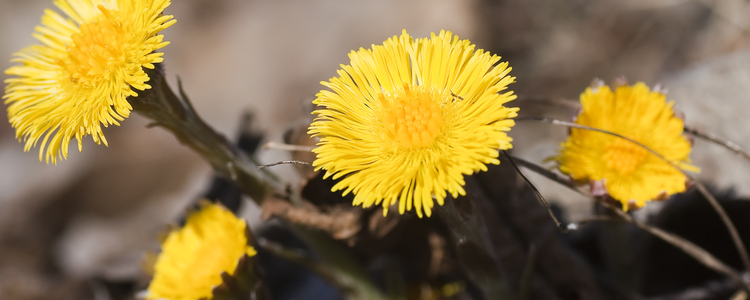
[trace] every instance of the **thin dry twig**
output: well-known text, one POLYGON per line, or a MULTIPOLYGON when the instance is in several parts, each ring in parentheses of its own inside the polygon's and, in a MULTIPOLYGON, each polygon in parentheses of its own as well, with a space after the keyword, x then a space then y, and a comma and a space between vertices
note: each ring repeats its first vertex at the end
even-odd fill
POLYGON ((750 287, 744 281, 739 273, 719 260, 714 256, 702 248, 687 240, 677 235, 670 233, 658 228, 640 222, 634 219, 628 214, 620 209, 615 207, 611 204, 604 201, 599 201, 599 203, 615 213, 624 220, 675 246, 701 263, 709 268, 727 276, 735 282, 746 291, 750 291, 750 287))
POLYGON ((615 219, 609 216, 595 216, 591 217, 579 220, 576 222, 568 223, 567 228, 570 232, 571 231, 579 229, 580 226, 588 223, 595 222, 603 221, 608 222, 618 221, 620 219, 615 219))
MULTIPOLYGON (((704 132, 692 127, 684 126, 683 131, 697 137, 714 143, 738 154, 749 161, 750 161, 750 152, 744 150, 738 144, 710 132, 704 132)), ((541 96, 519 96, 518 100, 532 102, 537 102, 560 107, 571 108, 580 108, 580 103, 575 100, 563 98, 557 98, 541 96)))
POLYGON ((536 121, 548 123, 555 125, 575 128, 599 132, 618 137, 637 145, 666 162, 671 166, 685 175, 708 201, 720 217, 725 226, 729 232, 743 262, 744 267, 746 271, 750 271, 750 258, 736 228, 724 210, 713 195, 711 195, 703 185, 692 176, 680 168, 673 162, 669 160, 654 150, 639 142, 620 134, 601 129, 545 117, 530 117, 526 118, 518 118, 517 121, 536 121))
POLYGON ((502 150, 505 155, 509 160, 512 165, 520 176, 524 179, 528 186, 532 188, 533 192, 535 193, 547 210, 550 216, 555 223, 558 228, 562 231, 566 231, 567 227, 560 222, 551 209, 550 205, 534 185, 530 181, 527 177, 523 174, 515 163, 513 158, 504 150, 502 150))
MULTIPOLYGON (((742 279, 741 275, 735 270, 725 264, 708 252, 699 246, 681 237, 644 223, 639 222, 623 211, 603 201, 598 202, 616 213, 620 219, 634 225, 676 247, 695 259, 707 267, 717 272, 725 275, 735 282, 744 290, 750 292, 750 287, 742 279)), ((555 174, 540 167, 532 169, 534 171, 542 170, 546 171, 537 173, 559 183, 561 178, 555 174)), ((579 221, 578 224, 581 224, 593 221, 614 221, 609 217, 598 217, 579 221)), ((580 194, 589 197, 578 189, 568 184, 563 183, 563 185, 580 194)), ((569 228, 572 230, 577 229, 577 225, 576 228, 569 228)))
MULTIPOLYGON (((512 156, 512 161, 537 173, 544 173, 545 177, 549 178, 558 183, 566 186, 572 189, 578 189, 575 184, 566 177, 562 175, 553 172, 543 167, 516 156, 512 156)), ((578 192, 585 193, 584 191, 580 191, 578 192)), ((588 198, 592 195, 587 195, 588 198)))
POLYGON ((743 150, 740 146, 733 142, 709 132, 703 132, 696 129, 685 126, 684 131, 694 136, 707 140, 716 144, 724 147, 740 155, 744 158, 750 161, 750 152, 743 150))
POLYGON ((274 166, 286 164, 308 165, 309 165, 312 163, 299 161, 292 160, 288 160, 286 161, 281 161, 269 164, 258 166, 258 169, 263 169, 274 166))
MULTIPOLYGON (((722 220, 726 225, 727 223, 732 224, 725 210, 720 205, 717 199, 708 191, 704 185, 697 181, 693 180, 694 181, 694 185, 698 190, 708 201, 713 208, 719 215, 722 220)), ((734 226, 728 227, 730 234, 735 244, 738 249, 739 253, 746 271, 750 271, 750 260, 746 249, 744 245, 738 232, 734 226)))
POLYGON ((591 127, 570 122, 563 121, 552 118, 544 117, 527 117, 523 118, 517 118, 516 121, 536 121, 553 124, 554 125, 569 127, 593 131, 599 132, 621 138, 637 145, 641 147, 649 152, 654 155, 665 161, 680 171, 684 173, 682 170, 671 161, 662 156, 661 154, 641 143, 637 141, 617 133, 602 129, 591 127))
POLYGON ((261 220, 265 221, 273 217, 278 217, 289 222, 317 229, 324 231, 336 240, 343 240, 351 238, 360 231, 360 218, 362 211, 359 207, 345 206, 335 206, 324 212, 319 210, 313 205, 309 203, 305 203, 305 205, 298 205, 273 197, 269 197, 262 205, 262 209, 261 220))

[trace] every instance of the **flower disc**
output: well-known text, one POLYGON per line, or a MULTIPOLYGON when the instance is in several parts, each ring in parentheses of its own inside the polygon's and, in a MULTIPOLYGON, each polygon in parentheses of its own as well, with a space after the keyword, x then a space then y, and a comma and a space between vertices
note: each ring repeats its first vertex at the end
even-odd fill
POLYGON ((515 123, 511 118, 516 117, 518 109, 502 106, 516 97, 511 91, 502 92, 515 78, 507 75, 511 70, 505 62, 499 64, 500 57, 475 48, 468 40, 461 40, 446 30, 423 39, 414 39, 405 30, 400 37, 393 36, 381 45, 373 45, 371 50, 362 48, 349 54, 350 64, 341 66, 337 76, 322 84, 331 90, 321 90, 314 102, 320 108, 312 113, 318 116, 310 126, 309 133, 320 138, 319 146, 312 151, 318 154, 313 166, 326 171, 325 177, 341 178, 332 191, 344 190, 344 194, 354 193, 354 205, 369 206, 382 203, 385 215, 389 206, 398 203, 400 214, 415 208, 417 214, 430 216, 435 199, 441 205, 449 192, 454 198, 465 194, 463 176, 487 169, 486 164, 498 164, 499 149, 511 149, 511 139, 506 133, 515 123))
MULTIPOLYGON (((555 159, 560 163, 559 169, 578 181, 595 181, 601 183, 612 198, 622 201, 626 210, 631 204, 641 208, 647 200, 661 199, 668 195, 685 191, 686 176, 667 162, 632 142, 604 133, 581 129, 573 128, 568 138, 562 145, 561 154, 555 159)), ((618 86, 614 92, 607 86, 587 89, 581 96, 582 111, 574 123, 617 133, 639 142, 655 151, 677 166, 685 170, 698 171, 696 167, 689 165, 690 142, 682 135, 684 126, 683 121, 674 114, 672 102, 667 102, 664 94, 651 90, 644 83, 638 83, 632 86, 618 86)))

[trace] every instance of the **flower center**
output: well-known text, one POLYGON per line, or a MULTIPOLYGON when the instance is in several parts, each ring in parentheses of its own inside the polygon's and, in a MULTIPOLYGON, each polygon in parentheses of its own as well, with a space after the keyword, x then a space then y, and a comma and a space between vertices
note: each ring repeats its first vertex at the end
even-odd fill
POLYGON ((632 173, 647 157, 649 153, 647 150, 629 141, 617 137, 614 142, 605 147, 605 153, 603 157, 608 168, 616 171, 624 175, 632 173))
POLYGON ((126 63, 125 56, 128 47, 126 41, 126 33, 121 24, 113 16, 111 11, 99 4, 98 8, 103 14, 98 20, 80 25, 80 33, 72 34, 72 42, 67 47, 68 57, 57 62, 68 72, 70 80, 74 83, 93 81, 114 70, 126 63))
POLYGON ((408 84, 404 84, 404 92, 398 91, 389 97, 383 94, 379 95, 381 101, 386 109, 384 116, 384 124, 386 128, 388 136, 395 140, 400 145, 404 147, 423 147, 431 145, 435 138, 440 134, 443 123, 443 120, 439 106, 434 102, 430 93, 421 89, 413 91, 409 88, 408 84))
POLYGON ((226 241, 213 239, 214 240, 209 239, 205 241, 206 245, 202 245, 197 250, 193 259, 189 274, 185 274, 191 278, 192 278, 192 282, 200 282, 213 281, 212 284, 218 284, 221 282, 220 275, 222 271, 232 271, 224 269, 228 267, 233 268, 234 266, 227 265, 227 262, 231 262, 231 259, 227 258, 228 253, 222 249, 222 246, 226 246, 226 241))

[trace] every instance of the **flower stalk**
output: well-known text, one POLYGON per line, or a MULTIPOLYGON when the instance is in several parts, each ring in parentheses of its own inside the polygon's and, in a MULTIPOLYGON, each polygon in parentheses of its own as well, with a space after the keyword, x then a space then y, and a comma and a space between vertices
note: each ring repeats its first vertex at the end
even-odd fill
POLYGON ((482 292, 486 299, 514 299, 513 295, 510 290, 510 286, 504 273, 496 250, 491 241, 486 224, 475 202, 480 201, 467 192, 465 199, 451 199, 441 206, 435 206, 435 213, 446 223, 455 247, 457 257, 468 277, 482 292))
MULTIPOLYGON (((180 87, 180 96, 175 95, 166 82, 161 66, 157 64, 155 69, 149 73, 151 89, 129 100, 135 111, 155 122, 150 126, 161 126, 176 136, 180 142, 194 150, 213 166, 216 172, 238 185, 246 195, 250 196, 256 203, 261 204, 267 198, 275 193, 283 191, 281 181, 267 170, 259 169, 259 164, 246 155, 237 147, 203 121, 197 114, 180 87)), ((325 257, 330 267, 329 271, 340 281, 346 281, 348 286, 354 288, 346 290, 348 294, 355 295, 354 299, 381 300, 383 299, 365 276, 361 273, 358 265, 341 249, 335 250, 336 243, 322 234, 296 225, 290 224, 300 238, 308 242, 314 252, 325 257)), ((214 292, 217 299, 229 299, 239 294, 247 296, 248 289, 256 285, 242 278, 230 279, 223 275, 224 286, 214 292)))
POLYGON ((258 204, 262 203, 264 199, 276 192, 281 190, 282 184, 280 180, 271 173, 258 169, 258 164, 250 158, 222 135, 205 123, 197 114, 180 86, 180 96, 175 95, 167 83, 160 64, 156 64, 156 69, 146 71, 151 79, 148 83, 153 87, 143 92, 137 97, 129 97, 129 101, 135 111, 153 121, 150 126, 161 126, 175 135, 181 143, 191 148, 209 162, 216 172, 237 184, 245 194, 249 196, 258 204))

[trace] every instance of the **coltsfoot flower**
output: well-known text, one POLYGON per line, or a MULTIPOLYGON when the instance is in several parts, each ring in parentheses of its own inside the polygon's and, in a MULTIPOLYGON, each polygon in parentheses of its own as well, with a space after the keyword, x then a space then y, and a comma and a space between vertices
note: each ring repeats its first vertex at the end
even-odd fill
POLYGON ((41 142, 39 153, 40 161, 46 155, 46 161, 56 163, 58 158, 67 158, 70 140, 75 136, 80 151, 82 147, 82 137, 91 134, 95 143, 108 145, 101 128, 126 119, 132 109, 126 98, 137 95, 136 89, 142 91, 151 87, 145 83, 150 80, 143 68, 154 68, 153 64, 163 62, 162 53, 153 52, 168 44, 158 32, 174 24, 173 16, 161 14, 170 4, 170 0, 55 0, 55 4, 67 17, 47 9, 33 36, 43 45, 33 45, 15 53, 13 61, 22 64, 8 69, 4 73, 18 77, 8 79, 4 97, 8 110, 9 121, 16 130, 16 137, 26 143, 23 150, 27 151, 41 142))
MULTIPOLYGON (((661 200, 672 194, 683 192, 686 188, 686 176, 680 171, 647 150, 629 141, 604 133, 581 129, 571 128, 569 137, 561 146, 561 154, 555 158, 559 163, 559 169, 577 181, 590 183, 595 194, 606 194, 623 203, 624 209, 643 207, 648 200, 661 200)), ((639 142, 655 151, 681 169, 698 172, 699 169, 689 164, 689 155, 691 151, 691 144, 683 135, 684 121, 674 114, 672 101, 666 102, 666 95, 656 91, 652 91, 643 83, 617 86, 613 92, 609 86, 599 84, 586 90, 580 97, 582 110, 574 123, 614 132, 639 142)))
POLYGON ((349 54, 350 64, 341 66, 337 76, 322 84, 330 89, 320 91, 313 103, 318 105, 317 115, 308 132, 321 140, 313 151, 318 155, 312 166, 325 170, 325 177, 342 178, 331 190, 354 194, 354 205, 370 206, 381 203, 385 214, 390 206, 398 202, 400 214, 414 208, 418 216, 430 215, 435 200, 441 206, 449 192, 451 196, 465 195, 464 176, 487 170, 486 164, 499 164, 499 150, 512 148, 511 139, 506 133, 514 124, 518 109, 503 106, 517 97, 510 91, 503 91, 516 79, 508 75, 511 69, 506 62, 499 63, 500 57, 476 48, 467 40, 461 40, 450 32, 441 31, 439 35, 432 34, 430 38, 414 39, 404 30, 400 37, 395 36, 369 49, 362 48, 349 54))
POLYGON ((170 233, 162 245, 162 251, 157 258, 154 268, 154 277, 149 285, 146 299, 159 299, 182 300, 211 299, 213 288, 219 286, 222 282, 221 273, 226 272, 233 275, 240 259, 245 255, 252 257, 257 253, 253 247, 249 246, 245 222, 220 205, 204 202, 201 210, 189 216, 184 227, 170 233))

